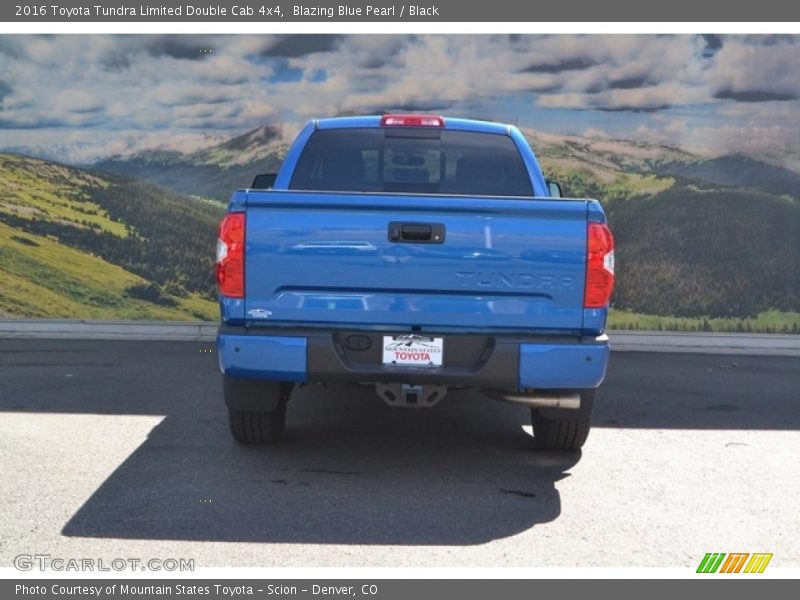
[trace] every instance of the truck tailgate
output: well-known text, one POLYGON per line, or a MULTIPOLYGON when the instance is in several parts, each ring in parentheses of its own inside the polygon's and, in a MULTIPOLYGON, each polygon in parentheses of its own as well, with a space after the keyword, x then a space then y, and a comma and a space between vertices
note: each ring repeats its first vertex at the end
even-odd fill
POLYGON ((412 328, 556 332, 579 331, 582 325, 586 250, 587 202, 581 201, 518 198, 290 192, 272 191, 248 192, 245 264, 245 316, 250 323, 376 326, 408 330, 412 328), (419 240, 427 232, 442 239, 419 240), (402 228, 402 239, 394 239, 402 228))

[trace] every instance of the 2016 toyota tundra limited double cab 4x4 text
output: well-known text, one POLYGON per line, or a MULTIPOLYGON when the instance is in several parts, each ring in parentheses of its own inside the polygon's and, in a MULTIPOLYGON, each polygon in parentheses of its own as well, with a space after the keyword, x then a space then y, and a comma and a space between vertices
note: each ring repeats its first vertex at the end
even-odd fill
POLYGON ((372 386, 387 405, 430 408, 452 389, 475 386, 492 397, 530 406, 535 447, 548 450, 580 449, 588 435, 595 388, 604 380, 610 347, 604 331, 614 279, 614 245, 602 208, 596 200, 561 198, 558 185, 547 183, 527 142, 515 126, 418 114, 322 119, 309 122, 291 147, 277 176, 257 176, 253 188, 235 191, 219 230, 216 265, 222 320, 218 333, 218 353, 233 438, 244 444, 272 443, 281 437, 286 423, 286 404, 294 387, 301 384, 349 383, 372 386))

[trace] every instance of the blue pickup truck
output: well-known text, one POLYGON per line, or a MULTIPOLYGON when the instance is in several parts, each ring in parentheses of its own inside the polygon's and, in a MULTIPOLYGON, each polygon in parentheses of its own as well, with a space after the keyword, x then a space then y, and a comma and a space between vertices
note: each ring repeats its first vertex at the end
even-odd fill
POLYGON ((604 380, 610 349, 604 330, 614 279, 614 244, 601 205, 595 200, 561 198, 558 185, 545 180, 533 152, 518 129, 503 124, 425 115, 387 115, 322 119, 309 122, 298 135, 277 175, 257 178, 252 188, 235 191, 219 230, 216 266, 221 313, 217 344, 231 431, 236 441, 250 445, 276 442, 285 430, 286 406, 295 385, 345 383, 371 386, 389 406, 431 407, 452 389, 476 386, 489 396, 530 407, 535 447, 547 450, 580 449, 588 435, 595 388, 604 380))

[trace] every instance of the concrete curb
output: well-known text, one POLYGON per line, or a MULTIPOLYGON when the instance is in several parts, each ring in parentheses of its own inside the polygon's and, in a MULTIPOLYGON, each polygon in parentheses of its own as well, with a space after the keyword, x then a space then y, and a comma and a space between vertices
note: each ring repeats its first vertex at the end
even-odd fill
POLYGON ((608 331, 613 351, 628 351, 686 353, 737 354, 800 357, 800 335, 768 334, 714 333, 660 332, 629 331, 608 331))
MULTIPOLYGON (((0 338, 80 339, 95 340, 173 341, 214 342, 218 323, 208 322, 97 321, 87 320, 36 319, 0 319, 0 338)), ((800 356, 800 335, 719 333, 642 332, 637 331, 609 331, 613 351, 629 351, 683 353, 752 354, 776 356, 800 356)))
POLYGON ((105 321, 45 319, 0 319, 0 338, 84 339, 107 340, 178 341, 214 341, 218 324, 214 322, 105 321))

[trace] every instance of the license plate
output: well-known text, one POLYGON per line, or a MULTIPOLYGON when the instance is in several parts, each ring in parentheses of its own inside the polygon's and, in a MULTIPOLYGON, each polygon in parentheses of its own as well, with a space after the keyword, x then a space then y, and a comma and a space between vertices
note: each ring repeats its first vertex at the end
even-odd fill
POLYGON ((387 365, 422 366, 443 366, 443 338, 429 337, 409 334, 396 336, 383 336, 383 363, 387 365))

